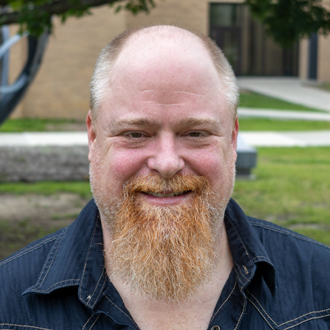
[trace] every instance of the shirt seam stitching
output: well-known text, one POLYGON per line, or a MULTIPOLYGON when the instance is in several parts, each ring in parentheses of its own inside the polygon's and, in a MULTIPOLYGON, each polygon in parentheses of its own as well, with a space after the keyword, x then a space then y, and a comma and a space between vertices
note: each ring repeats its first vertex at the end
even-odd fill
MULTIPOLYGON (((104 271, 104 267, 99 278, 97 282, 93 292, 92 295, 93 296, 100 282, 102 277, 103 277, 104 271)), ((98 296, 99 298, 100 294, 100 292, 98 296)), ((102 287, 104 285, 103 283, 102 287)))
POLYGON ((92 329, 98 320, 100 318, 101 314, 99 314, 89 329, 89 330, 92 329))
MULTIPOLYGON (((92 238, 90 242, 89 248, 85 259, 84 267, 81 279, 81 284, 83 283, 86 269, 87 264, 87 260, 89 256, 90 252, 92 246, 96 231, 97 226, 95 224, 94 228, 92 238)), ((83 297, 82 298, 81 292, 81 288, 79 291, 79 296, 81 300, 83 300, 88 306, 88 301, 87 303, 83 297)), ((93 293, 94 293, 96 288, 95 286, 93 293)))
POLYGON ((0 263, 0 267, 14 260, 23 256, 24 255, 34 251, 40 248, 48 243, 53 241, 57 239, 58 238, 58 234, 57 236, 50 238, 34 246, 27 249, 25 249, 17 254, 5 260, 0 263))
POLYGON ((83 326, 82 330, 84 330, 84 329, 93 317, 95 314, 93 313, 88 319, 84 325, 83 326))
POLYGON ((234 330, 237 330, 240 320, 241 320, 244 313, 245 308, 246 304, 246 300, 244 300, 244 304, 243 307, 242 312, 239 318, 235 328, 234 330))
POLYGON ((257 256, 253 257, 253 260, 260 261, 266 261, 271 262, 270 258, 265 256, 257 256))
MULTIPOLYGON (((102 286, 99 291, 99 293, 95 300, 95 302, 98 301, 98 300, 102 293, 102 291, 105 285, 107 279, 106 276, 105 277, 104 274, 105 268, 104 268, 98 281, 97 286, 96 285, 95 289, 92 295, 94 295, 94 293, 96 290, 96 288, 102 277, 104 276, 104 279, 102 286)), ((87 305, 87 306, 92 307, 91 304, 90 306, 88 302, 87 305)))
POLYGON ((139 329, 139 328, 135 321, 126 313, 119 307, 108 297, 106 296, 108 295, 104 294, 105 298, 110 301, 111 305, 112 304, 119 310, 129 319, 135 324, 138 329, 139 329))
POLYGON ((317 316, 310 318, 309 318, 298 323, 289 327, 282 329, 285 330, 290 329, 294 327, 298 326, 303 323, 316 319, 324 318, 330 316, 330 314, 326 314, 328 315, 318 316, 317 316))
POLYGON ((6 325, 11 326, 26 327, 37 329, 44 330, 53 330, 49 328, 45 328, 33 326, 27 325, 14 324, 6 323, 1 323, 0 326, 8 326, 6 325))
POLYGON ((43 293, 48 293, 54 289, 54 287, 57 288, 57 287, 60 283, 67 282, 78 282, 76 283, 70 283, 73 284, 78 284, 80 280, 78 279, 66 279, 68 280, 63 280, 56 283, 55 283, 48 288, 44 290, 40 290, 38 289, 33 291, 43 293))
POLYGON ((242 239, 240 234, 237 230, 233 223, 232 222, 229 217, 228 217, 236 233, 236 234, 240 241, 245 251, 245 252, 249 259, 252 264, 253 264, 252 258, 251 257, 245 245, 243 240, 242 239))
MULTIPOLYGON (((61 236, 61 239, 56 249, 56 251, 54 251, 54 254, 52 258, 51 262, 48 266, 48 267, 47 271, 45 275, 43 275, 43 270, 42 270, 40 275, 37 281, 37 283, 36 288, 40 288, 44 282, 54 261, 56 255, 61 245, 63 240, 63 236, 66 234, 68 226, 63 231, 58 237, 58 240, 61 236), (42 275, 43 277, 43 278, 40 284, 39 282, 40 281, 42 277, 42 275)), ((47 263, 47 260, 46 261, 47 263)))
POLYGON ((235 283, 233 287, 233 288, 226 299, 225 300, 217 310, 213 316, 212 317, 210 321, 210 323, 213 321, 220 310, 229 299, 234 291, 235 287, 236 289, 237 282, 235 279, 235 283))
MULTIPOLYGON (((280 324, 277 324, 270 316, 265 310, 256 297, 247 290, 246 290, 248 294, 254 298, 262 310, 267 316, 277 327, 281 327, 286 324, 297 320, 310 314, 314 314, 319 313, 330 311, 330 308, 324 309, 325 310, 313 311, 309 312, 301 315, 295 318, 284 322, 280 324)), ((322 316, 321 316, 319 317, 324 317, 322 316)), ((305 320, 306 321, 310 319, 305 320)))
POLYGON ((325 245, 310 238, 304 236, 297 233, 291 232, 288 230, 282 230, 278 228, 275 228, 271 226, 252 220, 250 220, 250 221, 253 226, 260 227, 276 232, 290 236, 295 238, 299 240, 306 241, 319 246, 324 247, 329 250, 330 250, 330 247, 325 245))
POLYGON ((265 316, 258 308, 254 303, 252 300, 247 297, 247 300, 250 301, 250 302, 255 308, 259 313, 261 316, 269 326, 272 330, 274 330, 273 326, 272 326, 266 318, 265 316))
POLYGON ((249 278, 245 277, 245 276, 242 272, 240 267, 238 263, 234 262, 235 267, 236 265, 235 269, 237 268, 239 272, 239 274, 238 274, 237 270, 236 272, 239 277, 243 277, 246 281, 248 284, 251 280, 249 278), (239 276, 240 273, 241 276, 239 276))

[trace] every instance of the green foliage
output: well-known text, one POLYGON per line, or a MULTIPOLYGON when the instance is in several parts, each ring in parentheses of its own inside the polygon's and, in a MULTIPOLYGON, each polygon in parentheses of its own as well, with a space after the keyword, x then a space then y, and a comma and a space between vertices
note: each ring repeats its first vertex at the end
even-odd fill
POLYGON ((20 34, 28 30, 31 35, 38 36, 45 31, 49 31, 51 33, 53 28, 51 16, 59 16, 63 24, 69 17, 74 17, 79 18, 87 15, 91 15, 91 8, 107 4, 114 7, 116 13, 123 9, 135 14, 142 12, 149 13, 150 9, 155 7, 154 0, 33 0, 29 1, 19 0, 0 0, 0 4, 8 6, 11 11, 0 14, 0 25, 18 23, 20 26, 20 34))
MULTIPOLYGON (((268 33, 275 41, 283 46, 289 46, 302 37, 309 36, 311 33, 319 31, 326 34, 330 31, 330 13, 327 7, 322 4, 322 0, 245 0, 254 16, 260 20, 264 25, 268 33)), ((141 12, 149 13, 150 9, 155 6, 154 0, 32 0, 28 1, 22 0, 1 0, 0 5, 11 7, 11 12, 0 14, 0 24, 6 24, 19 23, 21 32, 28 30, 34 35, 39 35, 46 30, 52 31, 52 26, 51 17, 55 15, 59 16, 64 23, 68 17, 81 17, 92 14, 90 9, 97 6, 108 4, 115 8, 115 12, 126 10, 134 14, 141 12)))
POLYGON ((45 31, 53 32, 52 31, 51 14, 41 10, 34 10, 35 6, 33 3, 25 3, 23 2, 19 10, 18 21, 20 26, 19 33, 22 34, 28 30, 31 35, 39 36, 45 31))
POLYGON ((129 11, 133 14, 135 15, 139 13, 140 12, 144 12, 149 13, 150 9, 151 8, 155 7, 155 4, 153 0, 130 0, 126 1, 119 1, 125 3, 123 4, 116 5, 116 3, 113 3, 109 5, 113 8, 115 4, 115 11, 116 13, 124 9, 125 10, 129 11))
POLYGON ((289 47, 300 38, 310 36, 311 33, 319 31, 326 34, 330 31, 330 13, 327 8, 322 2, 322 0, 246 0, 247 5, 248 4, 253 15, 263 23, 268 34, 279 44, 285 47, 289 47))
POLYGON ((60 15, 59 15, 61 19, 61 23, 65 23, 67 19, 67 18, 72 17, 80 18, 86 15, 90 15, 92 14, 89 8, 87 7, 83 8, 75 9, 71 9, 64 13, 60 15))

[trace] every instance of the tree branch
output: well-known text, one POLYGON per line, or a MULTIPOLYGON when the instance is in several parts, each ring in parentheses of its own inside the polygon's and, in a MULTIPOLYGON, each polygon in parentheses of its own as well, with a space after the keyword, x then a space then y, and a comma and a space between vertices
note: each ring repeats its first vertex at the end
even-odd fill
MULTIPOLYGON (((31 11, 46 14, 47 12, 50 16, 53 15, 60 15, 70 10, 79 10, 85 8, 102 6, 103 5, 118 2, 118 0, 80 0, 75 2, 66 0, 61 0, 50 3, 42 5, 33 5, 33 2, 30 1, 25 3, 31 3, 31 11)), ((7 25, 11 24, 20 23, 22 16, 20 12, 13 11, 15 12, 4 13, 0 14, 0 25, 7 25)), ((0 0, 0 4, 6 1, 8 5, 8 1, 4 0, 0 0)))

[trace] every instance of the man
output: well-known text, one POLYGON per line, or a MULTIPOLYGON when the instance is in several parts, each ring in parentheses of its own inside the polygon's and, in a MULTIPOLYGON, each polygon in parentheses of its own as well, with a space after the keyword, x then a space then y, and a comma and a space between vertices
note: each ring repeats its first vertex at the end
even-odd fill
POLYGON ((236 113, 238 90, 234 75, 222 53, 209 39, 173 26, 155 26, 121 34, 103 50, 96 65, 91 86, 91 109, 87 117, 91 186, 95 201, 90 202, 72 225, 29 246, 0 263, 0 272, 3 284, 0 295, 0 329, 170 329, 216 330, 223 329, 330 329, 329 273, 330 252, 329 248, 300 235, 266 222, 246 217, 237 204, 230 198, 234 183, 238 122, 236 113))

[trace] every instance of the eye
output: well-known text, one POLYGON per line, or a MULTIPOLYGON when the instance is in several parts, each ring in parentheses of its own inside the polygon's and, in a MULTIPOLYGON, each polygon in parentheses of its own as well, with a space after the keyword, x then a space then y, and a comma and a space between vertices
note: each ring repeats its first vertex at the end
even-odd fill
POLYGON ((129 133, 129 136, 133 138, 140 138, 144 136, 142 133, 138 132, 133 132, 129 133))
POLYGON ((190 131, 192 132, 188 132, 187 135, 187 136, 192 137, 204 137, 210 134, 206 133, 208 132, 202 131, 190 131))
POLYGON ((202 136, 202 133, 200 132, 190 132, 189 135, 191 137, 198 137, 202 136))
POLYGON ((141 132, 131 131, 129 132, 125 132, 123 135, 127 137, 137 139, 137 138, 141 138, 145 136, 146 135, 141 132))

